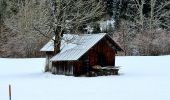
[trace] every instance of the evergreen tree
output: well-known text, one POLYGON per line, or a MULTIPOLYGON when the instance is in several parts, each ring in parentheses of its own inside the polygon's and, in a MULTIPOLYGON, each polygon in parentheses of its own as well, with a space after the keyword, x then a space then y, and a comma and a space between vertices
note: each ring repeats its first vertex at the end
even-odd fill
POLYGON ((113 17, 115 21, 115 28, 116 30, 119 26, 121 19, 127 19, 126 13, 127 11, 127 6, 129 1, 127 0, 114 0, 113 5, 113 11, 114 9, 113 13, 113 17))
POLYGON ((106 12, 111 18, 113 15, 113 4, 114 0, 104 0, 104 1, 106 12))
POLYGON ((6 5, 6 0, 1 0, 0 3, 0 26, 3 22, 4 16, 5 16, 5 12, 7 4, 6 5))
POLYGON ((93 33, 100 33, 101 32, 100 27, 101 26, 97 23, 95 23, 92 25, 93 29, 93 33))

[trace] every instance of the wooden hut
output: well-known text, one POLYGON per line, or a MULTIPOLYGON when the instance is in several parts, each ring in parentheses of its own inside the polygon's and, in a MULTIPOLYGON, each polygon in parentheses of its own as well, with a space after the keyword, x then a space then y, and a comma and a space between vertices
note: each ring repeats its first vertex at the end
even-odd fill
POLYGON ((59 74, 72 75, 76 76, 88 74, 88 75, 94 73, 96 74, 97 72, 95 71, 99 71, 102 69, 113 69, 117 70, 117 72, 113 74, 117 74, 118 72, 117 68, 115 66, 115 55, 117 52, 118 51, 122 51, 121 47, 108 35, 105 33, 100 33, 98 34, 82 34, 78 35, 70 34, 64 34, 61 41, 61 46, 60 48, 61 52, 55 55, 53 54, 54 46, 53 40, 50 40, 41 50, 41 51, 46 52, 47 55, 46 68, 48 68, 48 70, 54 74, 59 74))

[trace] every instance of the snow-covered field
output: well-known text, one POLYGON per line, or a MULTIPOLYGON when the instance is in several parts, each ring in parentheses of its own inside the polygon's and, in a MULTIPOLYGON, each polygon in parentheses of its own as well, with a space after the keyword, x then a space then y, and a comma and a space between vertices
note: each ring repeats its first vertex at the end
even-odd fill
POLYGON ((11 84, 12 88, 12 100, 170 100, 170 56, 148 57, 139 57, 117 57, 116 61, 116 65, 122 66, 120 72, 120 76, 113 76, 91 77, 78 77, 58 75, 52 75, 48 73, 44 73, 43 70, 45 59, 6 59, 0 58, 0 100, 9 100, 8 95, 8 85, 11 84))

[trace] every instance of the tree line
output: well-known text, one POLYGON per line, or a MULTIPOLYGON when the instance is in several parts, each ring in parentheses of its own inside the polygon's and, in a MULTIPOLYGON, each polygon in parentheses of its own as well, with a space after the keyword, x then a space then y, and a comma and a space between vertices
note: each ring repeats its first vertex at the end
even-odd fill
POLYGON ((93 30, 89 33, 108 32, 121 46, 125 52, 119 55, 155 55, 170 54, 170 42, 169 38, 170 24, 170 0, 1 0, 0 3, 0 54, 1 57, 29 57, 42 56, 39 50, 54 34, 57 38, 54 40, 55 46, 55 53, 59 52, 60 42, 63 33, 74 33, 81 34, 89 32, 87 27, 89 27, 93 30), (105 30, 101 30, 100 25, 101 21, 105 21, 108 20, 113 20, 115 25, 108 25, 105 30))

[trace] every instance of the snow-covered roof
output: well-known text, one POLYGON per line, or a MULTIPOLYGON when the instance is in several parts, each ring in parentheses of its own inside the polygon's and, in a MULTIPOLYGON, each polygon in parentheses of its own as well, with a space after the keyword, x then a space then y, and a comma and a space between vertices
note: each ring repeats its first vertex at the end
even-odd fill
MULTIPOLYGON (((60 53, 66 51, 68 49, 70 49, 76 46, 78 42, 77 38, 78 36, 79 35, 68 34, 64 34, 61 41, 61 44, 60 51, 61 49, 60 53)), ((43 48, 42 47, 40 51, 54 51, 54 41, 52 41, 56 38, 54 36, 53 39, 51 39, 43 48)))
MULTIPOLYGON (((51 61, 60 61, 77 60, 84 54, 92 47, 104 37, 105 37, 106 33, 100 33, 98 34, 83 34, 79 35, 71 34, 64 34, 62 39, 61 42, 60 53, 56 54, 55 56, 51 58, 51 61)), ((40 50, 43 51, 54 51, 54 44, 53 40, 51 40, 40 50)))

